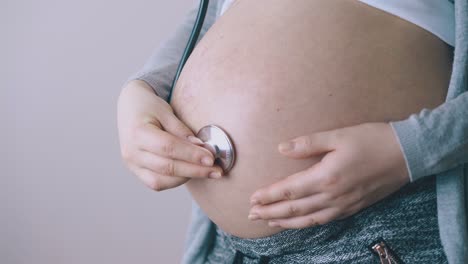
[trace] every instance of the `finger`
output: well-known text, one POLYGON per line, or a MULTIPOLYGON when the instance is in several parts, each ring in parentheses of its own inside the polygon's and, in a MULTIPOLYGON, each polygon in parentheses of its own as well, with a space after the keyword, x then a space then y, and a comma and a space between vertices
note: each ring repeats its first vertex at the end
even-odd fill
POLYGON ((133 170, 137 176, 145 185, 151 189, 159 192, 165 190, 177 187, 187 182, 191 178, 181 177, 174 177, 161 175, 154 172, 148 169, 141 167, 135 167, 133 170))
POLYGON ((299 172, 271 185, 258 190, 251 195, 250 201, 251 205, 260 204, 264 205, 283 200, 294 200, 311 195, 320 191, 318 188, 318 173, 320 173, 320 163, 316 163, 311 167, 305 170, 299 172))
POLYGON ((159 120, 164 130, 168 132, 170 134, 174 135, 179 138, 186 140, 188 140, 189 135, 190 136, 194 136, 194 135, 193 131, 176 116, 173 112, 169 112, 169 113, 159 116, 159 120))
POLYGON ((139 151, 137 160, 138 159, 142 167, 149 169, 158 174, 166 176, 174 176, 194 178, 204 178, 208 177, 213 178, 219 178, 223 175, 223 170, 218 166, 213 166, 211 167, 198 165, 184 161, 176 160, 171 159, 156 155, 152 153, 145 151, 139 151))
POLYGON ((283 228, 294 229, 305 228, 320 225, 324 225, 336 219, 340 214, 339 209, 329 207, 307 215, 284 219, 277 219, 269 221, 269 226, 274 227, 278 226, 283 228))
POLYGON ((330 131, 326 131, 314 133, 310 135, 302 136, 286 142, 280 143, 278 146, 278 151, 283 154, 287 155, 293 158, 306 158, 315 155, 324 154, 327 152, 334 150, 333 140, 335 132, 335 130, 330 131))
POLYGON ((140 129, 136 139, 136 145, 142 150, 148 151, 154 154, 166 157, 172 159, 180 160, 196 164, 199 164, 207 166, 213 166, 214 162, 214 156, 209 150, 203 147, 195 145, 185 140, 179 138, 155 127, 150 125, 146 125, 141 129, 140 129))
POLYGON ((261 219, 265 220, 274 219, 289 218, 299 216, 307 215, 311 213, 322 209, 326 207, 326 201, 324 196, 321 192, 301 199, 290 201, 282 201, 263 206, 257 205, 250 210, 249 217, 250 220, 254 220, 261 219))
POLYGON ((170 114, 172 115, 168 115, 167 118, 162 118, 163 121, 162 124, 163 129, 168 132, 168 133, 176 136, 184 140, 187 140, 194 144, 201 146, 203 146, 204 142, 200 139, 194 135, 193 131, 189 128, 179 119, 172 113, 170 114))

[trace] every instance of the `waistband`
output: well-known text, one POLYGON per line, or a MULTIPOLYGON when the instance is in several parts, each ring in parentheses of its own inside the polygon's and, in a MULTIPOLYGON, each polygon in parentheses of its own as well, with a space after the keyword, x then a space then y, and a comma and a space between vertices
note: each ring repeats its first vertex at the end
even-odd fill
POLYGON ((354 235, 367 236, 368 230, 370 226, 381 226, 381 230, 387 227, 389 232, 398 233, 399 226, 406 226, 411 219, 429 217, 426 212, 416 209, 421 207, 421 203, 436 203, 435 177, 425 177, 415 182, 405 185, 401 189, 370 206, 344 219, 338 220, 334 220, 325 224, 301 229, 287 229, 267 237, 253 238, 243 238, 235 236, 225 232, 216 225, 217 241, 234 250, 240 251, 245 255, 254 257, 263 256, 267 256, 272 257, 299 252, 306 250, 317 250, 316 254, 320 254, 327 246, 343 239, 353 243, 354 235), (389 220, 393 221, 392 225, 386 224, 389 220))
POLYGON ((250 256, 278 256, 302 251, 323 243, 333 238, 337 233, 345 231, 349 221, 338 220, 340 221, 332 221, 326 224, 302 229, 288 229, 272 235, 265 237, 249 239, 234 236, 225 232, 216 226, 216 233, 232 248, 250 256))

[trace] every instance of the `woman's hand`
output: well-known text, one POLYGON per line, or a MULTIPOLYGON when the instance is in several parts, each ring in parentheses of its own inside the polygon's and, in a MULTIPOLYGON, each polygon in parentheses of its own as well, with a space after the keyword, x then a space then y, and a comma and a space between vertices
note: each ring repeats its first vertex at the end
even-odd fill
POLYGON ((291 158, 305 158, 315 155, 324 155, 320 162, 305 170, 301 171, 267 187, 257 190, 251 197, 252 207, 248 218, 254 220, 258 219, 269 220, 269 226, 279 226, 285 228, 303 228, 315 225, 321 225, 337 219, 342 219, 354 214, 384 198, 398 190, 409 182, 409 177, 404 157, 400 149, 397 139, 389 123, 365 123, 359 125, 321 132, 296 138, 293 150, 287 151, 282 143, 279 147, 279 152, 291 158))
POLYGON ((195 137, 192 131, 176 117, 170 105, 155 94, 152 88, 143 81, 131 81, 123 88, 118 101, 118 124, 119 138, 122 158, 129 169, 138 176, 140 180, 152 189, 159 191, 176 187, 186 182, 191 178, 218 178, 222 176, 222 169, 218 166, 213 166, 215 156, 208 150, 200 145, 204 143, 195 137))

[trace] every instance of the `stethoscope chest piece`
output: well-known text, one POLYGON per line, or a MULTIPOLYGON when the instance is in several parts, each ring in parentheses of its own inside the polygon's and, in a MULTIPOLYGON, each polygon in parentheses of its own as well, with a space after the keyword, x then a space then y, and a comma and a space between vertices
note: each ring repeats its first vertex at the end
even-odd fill
POLYGON ((219 127, 215 125, 208 125, 201 128, 197 133, 197 137, 204 142, 204 147, 211 151, 215 158, 215 164, 219 165, 223 170, 225 174, 233 167, 235 159, 235 151, 234 146, 231 140, 225 131, 219 127))

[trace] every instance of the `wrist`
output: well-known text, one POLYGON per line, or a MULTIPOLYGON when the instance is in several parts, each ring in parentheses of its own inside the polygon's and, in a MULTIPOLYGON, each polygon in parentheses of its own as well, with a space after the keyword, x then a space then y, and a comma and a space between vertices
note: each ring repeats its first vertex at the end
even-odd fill
POLYGON ((401 177, 401 179, 405 184, 411 181, 409 167, 400 142, 398 136, 394 130, 390 123, 385 123, 387 124, 387 128, 391 137, 392 146, 391 147, 392 153, 395 153, 391 156, 395 159, 396 168, 395 173, 397 173, 397 175, 401 177))

